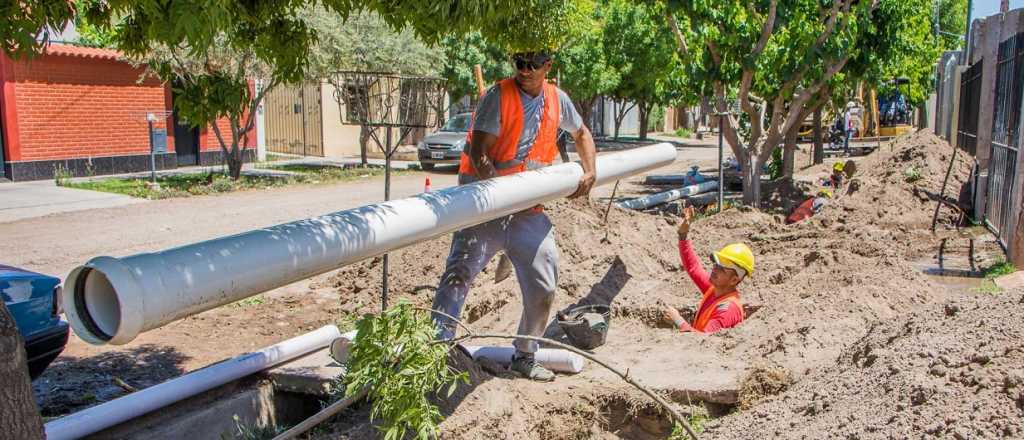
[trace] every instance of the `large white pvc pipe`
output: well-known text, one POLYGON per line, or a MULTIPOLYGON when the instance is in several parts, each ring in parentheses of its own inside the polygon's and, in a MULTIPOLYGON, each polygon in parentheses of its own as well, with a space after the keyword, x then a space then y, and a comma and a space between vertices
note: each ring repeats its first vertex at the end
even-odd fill
MULTIPOLYGON (((578 163, 567 163, 545 168, 334 213, 162 251, 119 258, 104 256, 94 258, 71 272, 65 282, 64 304, 68 318, 79 337, 93 344, 126 344, 141 333, 198 313, 453 231, 527 209, 535 205, 571 195, 576 189, 583 170, 578 163)), ((597 160, 597 185, 604 184, 671 163, 677 152, 671 144, 664 143, 601 156, 597 160)))
POLYGON ((328 345, 333 340, 341 336, 336 326, 330 325, 262 349, 219 363, 204 368, 162 383, 49 422, 44 425, 47 440, 69 440, 83 437, 143 415, 186 398, 312 352, 328 345))
POLYGON ((707 181, 702 183, 683 187, 642 197, 621 202, 617 204, 618 207, 637 210, 638 209, 644 209, 655 205, 672 201, 681 198, 703 193, 717 189, 718 185, 718 181, 707 181))
MULTIPOLYGON (((575 374, 581 372, 585 364, 585 359, 579 355, 563 349, 551 349, 541 348, 535 354, 535 360, 550 371, 575 374)), ((482 358, 488 359, 504 366, 511 364, 515 348, 507 346, 464 346, 463 346, 475 360, 482 358)))

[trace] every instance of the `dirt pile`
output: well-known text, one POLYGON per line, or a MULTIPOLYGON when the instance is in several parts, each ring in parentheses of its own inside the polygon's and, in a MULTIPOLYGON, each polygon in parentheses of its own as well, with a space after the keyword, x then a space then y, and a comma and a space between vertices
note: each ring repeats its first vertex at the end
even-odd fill
MULTIPOLYGON (((679 273, 672 225, 644 214, 614 210, 610 215, 608 236, 610 243, 602 244, 604 207, 580 201, 561 201, 549 205, 546 211, 555 225, 561 261, 557 296, 562 299, 584 300, 588 303, 610 304, 626 284, 643 292, 655 291, 659 284, 677 279, 679 273)), ((390 253, 389 282, 392 300, 402 298, 423 306, 430 305, 450 248, 451 234, 390 253)), ((380 300, 378 296, 381 277, 381 259, 377 258, 341 269, 327 280, 326 284, 337 289, 344 310, 354 313, 369 313, 379 310, 380 300)), ((475 280, 462 317, 472 324, 490 313, 512 303, 518 306, 519 293, 514 276, 498 284, 493 283, 496 257, 475 280)))
POLYGON ((917 438, 925 434, 940 438, 1021 438, 1024 433, 1024 319, 1019 312, 1024 302, 1024 290, 934 305, 911 314, 902 320, 876 323, 863 339, 845 350, 835 366, 815 372, 813 376, 793 386, 789 391, 764 401, 753 408, 712 422, 707 436, 720 439, 773 438, 917 438))
MULTIPOLYGON (((815 380, 830 372, 841 376, 852 349, 874 339, 889 324, 912 314, 924 326, 937 305, 965 295, 936 284, 910 263, 934 254, 940 240, 931 234, 932 196, 941 186, 953 149, 931 136, 920 132, 899 140, 892 151, 881 151, 858 161, 859 173, 850 184, 856 189, 833 202, 811 220, 793 225, 783 224, 783 215, 738 208, 697 220, 690 234, 699 255, 708 255, 725 244, 738 241, 750 244, 756 254, 756 273, 740 286, 744 303, 752 306, 742 326, 709 337, 680 335, 660 322, 660 305, 695 306, 700 296, 679 266, 674 219, 613 209, 607 223, 608 243, 601 242, 605 235, 604 206, 577 201, 551 203, 546 210, 556 228, 561 260, 555 306, 559 310, 574 304, 611 304, 616 316, 607 344, 594 352, 616 365, 632 368, 636 376, 683 405, 699 400, 751 404, 754 410, 724 421, 717 432, 744 438, 772 437, 748 434, 743 419, 768 405, 757 400, 780 392, 768 402, 806 390, 829 388, 829 383, 815 380), (907 179, 910 166, 920 178, 907 179), (702 386, 712 390, 707 393, 690 392, 702 386)), ((494 378, 481 383, 452 409, 444 425, 446 438, 489 438, 497 433, 518 432, 525 438, 590 438, 617 432, 630 438, 643 436, 595 415, 610 411, 594 397, 603 395, 613 400, 629 394, 616 379, 592 366, 579 375, 559 378, 554 385, 541 386, 520 380, 494 378)), ((449 249, 450 235, 391 253, 391 296, 429 306, 449 249)), ((522 312, 515 277, 493 284, 494 261, 475 281, 462 316, 479 330, 513 332, 522 312)), ((380 259, 343 268, 326 282, 338 292, 343 310, 355 313, 375 312, 379 307, 380 259)), ((970 171, 966 160, 957 159, 946 193, 953 194, 970 171)), ((851 384, 861 380, 865 395, 885 395, 885 389, 866 379, 850 376, 851 384)), ((559 337, 557 326, 550 326, 546 336, 559 337)), ((653 425, 642 435, 663 435, 653 425)), ((828 168, 810 170, 823 178, 828 168)))

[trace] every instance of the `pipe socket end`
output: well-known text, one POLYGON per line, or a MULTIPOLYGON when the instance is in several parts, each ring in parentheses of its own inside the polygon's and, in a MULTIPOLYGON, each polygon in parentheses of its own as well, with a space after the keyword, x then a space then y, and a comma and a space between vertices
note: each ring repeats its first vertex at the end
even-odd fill
POLYGON ((130 342, 141 332, 143 313, 141 294, 142 290, 126 266, 114 257, 97 257, 72 271, 65 280, 64 307, 69 321, 76 334, 85 341, 95 345, 113 344, 118 345, 130 342))

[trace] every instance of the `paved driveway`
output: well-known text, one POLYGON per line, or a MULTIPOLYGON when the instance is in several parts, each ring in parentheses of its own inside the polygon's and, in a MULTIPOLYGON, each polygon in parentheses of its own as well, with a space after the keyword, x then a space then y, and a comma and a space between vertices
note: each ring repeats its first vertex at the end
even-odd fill
POLYGON ((17 220, 37 217, 53 214, 99 208, 107 208, 143 202, 148 200, 121 195, 94 191, 57 187, 53 181, 30 181, 32 182, 0 183, 0 224, 17 220))

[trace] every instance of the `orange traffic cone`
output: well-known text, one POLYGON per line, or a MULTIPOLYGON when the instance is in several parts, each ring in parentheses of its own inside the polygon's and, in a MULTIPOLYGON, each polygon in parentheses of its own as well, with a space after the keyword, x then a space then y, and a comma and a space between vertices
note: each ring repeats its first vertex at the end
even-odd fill
POLYGON ((424 192, 427 193, 431 191, 431 182, 429 177, 426 177, 425 181, 424 192))

